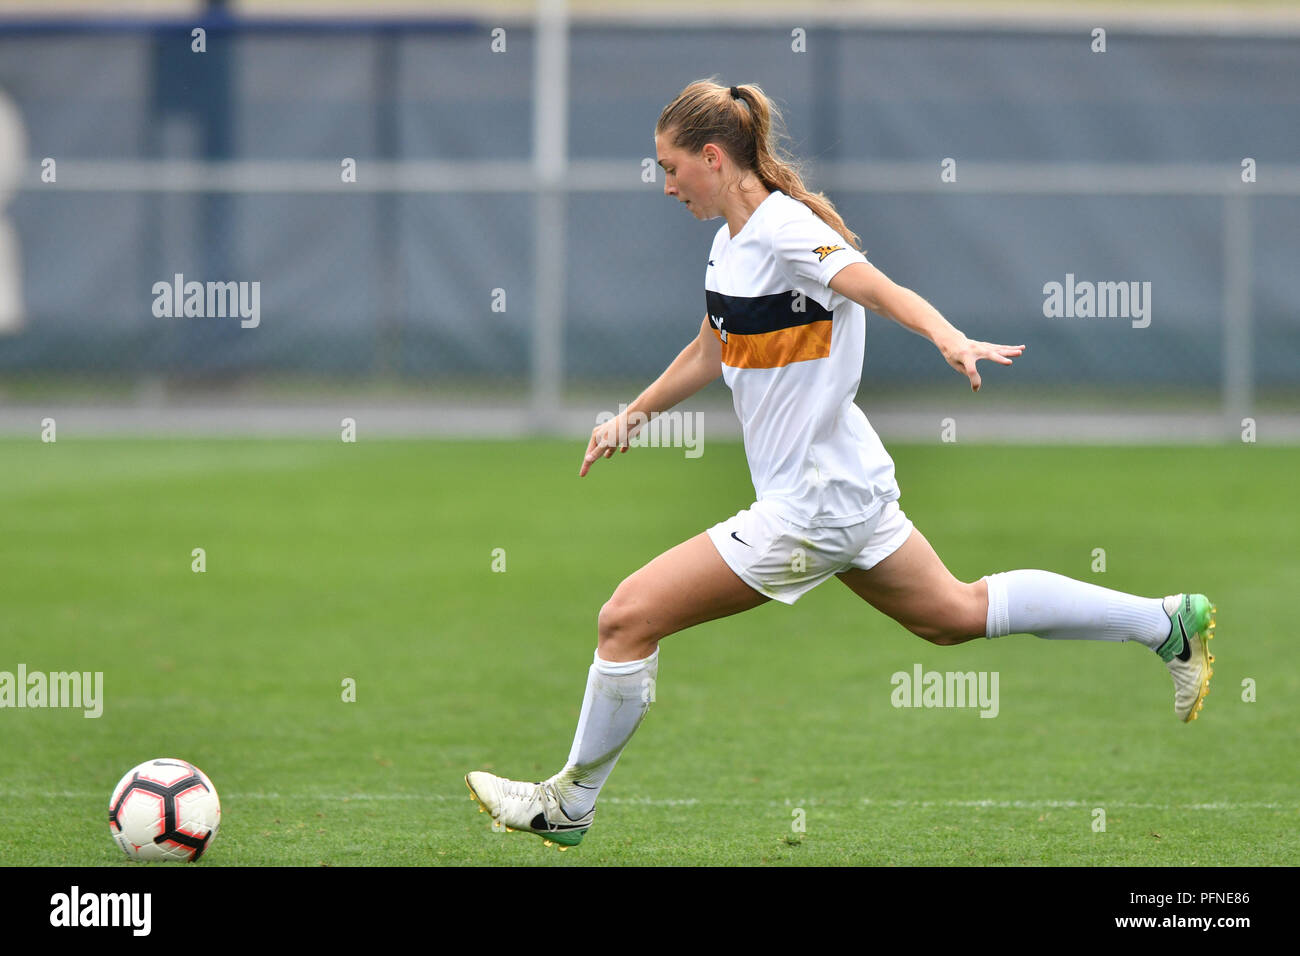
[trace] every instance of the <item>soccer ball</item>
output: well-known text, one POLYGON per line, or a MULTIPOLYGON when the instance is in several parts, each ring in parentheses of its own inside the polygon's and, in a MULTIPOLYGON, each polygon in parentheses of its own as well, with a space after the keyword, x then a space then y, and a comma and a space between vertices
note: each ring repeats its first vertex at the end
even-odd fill
POLYGON ((221 815, 218 795, 211 781, 201 770, 184 760, 165 758, 144 762, 126 773, 116 786, 109 803, 110 835, 131 860, 149 861, 168 860, 193 862, 201 857, 217 834, 221 815))

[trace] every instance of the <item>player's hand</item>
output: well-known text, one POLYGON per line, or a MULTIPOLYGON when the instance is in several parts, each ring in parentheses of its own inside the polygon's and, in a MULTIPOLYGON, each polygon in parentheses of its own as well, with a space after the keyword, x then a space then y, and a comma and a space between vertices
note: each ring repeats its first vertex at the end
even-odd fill
POLYGON ((963 335, 961 337, 939 343, 939 348, 945 359, 951 366, 968 377, 973 391, 977 392, 981 386, 981 379, 977 369, 977 362, 983 358, 1004 365, 1013 365, 1012 357, 1021 355, 1026 347, 1022 344, 1015 346, 1001 345, 971 340, 963 335))
POLYGON ((634 427, 630 428, 627 423, 626 412, 597 426, 593 430, 585 456, 579 472, 579 477, 584 477, 597 459, 612 457, 616 450, 626 453, 630 445, 630 440, 639 428, 634 427))

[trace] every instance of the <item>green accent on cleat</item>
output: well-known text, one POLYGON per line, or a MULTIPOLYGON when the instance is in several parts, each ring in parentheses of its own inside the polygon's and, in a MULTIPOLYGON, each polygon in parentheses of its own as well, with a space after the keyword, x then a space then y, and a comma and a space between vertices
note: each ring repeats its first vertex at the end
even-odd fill
POLYGON ((480 812, 488 812, 492 817, 492 829, 496 831, 529 833, 541 837, 544 846, 562 851, 580 844, 588 829, 594 812, 590 811, 580 821, 573 821, 564 814, 553 786, 548 781, 538 784, 507 780, 484 772, 473 772, 465 776, 465 783, 480 812), (557 814, 565 819, 564 824, 551 824, 550 817, 557 814))
POLYGON ((552 842, 559 845, 559 849, 563 850, 580 844, 584 836, 588 831, 584 829, 579 831, 553 831, 545 833, 536 830, 530 831, 542 837, 547 842, 552 842))
POLYGON ((1170 613, 1170 633, 1167 639, 1157 650, 1158 656, 1166 663, 1183 653, 1185 645, 1184 630, 1188 641, 1199 634, 1208 639, 1212 630, 1212 622, 1213 608, 1208 598, 1202 594, 1181 594, 1176 611, 1170 613), (1181 618, 1182 627, 1178 626, 1181 618))

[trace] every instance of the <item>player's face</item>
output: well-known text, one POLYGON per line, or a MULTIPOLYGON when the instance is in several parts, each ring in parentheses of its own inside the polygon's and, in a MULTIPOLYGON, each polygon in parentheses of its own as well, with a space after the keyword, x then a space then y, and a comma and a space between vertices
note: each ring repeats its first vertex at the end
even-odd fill
POLYGON ((656 150, 659 164, 665 171, 665 195, 684 203, 696 218, 707 219, 720 215, 715 206, 717 183, 717 166, 708 147, 698 155, 693 155, 672 145, 669 137, 660 135, 655 138, 656 150))

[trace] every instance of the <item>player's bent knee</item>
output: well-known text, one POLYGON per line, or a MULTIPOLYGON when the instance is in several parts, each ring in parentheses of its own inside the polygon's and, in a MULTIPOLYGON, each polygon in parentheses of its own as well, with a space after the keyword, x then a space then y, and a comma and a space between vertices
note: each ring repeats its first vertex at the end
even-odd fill
POLYGON ((959 599, 953 609, 948 629, 944 635, 948 645, 964 643, 975 638, 982 638, 986 636, 987 605, 987 593, 981 581, 962 585, 959 599))
POLYGON ((617 601, 617 596, 613 596, 601 606, 598 616, 598 639, 600 644, 604 645, 618 639, 626 631, 626 615, 622 605, 617 601))
POLYGON ((608 660, 640 660, 653 653, 660 634, 655 633, 633 601, 624 596, 622 585, 601 608, 598 617, 598 647, 601 657, 608 660))
POLYGON ((975 585, 964 585, 955 600, 943 606, 939 606, 927 619, 903 621, 905 627, 915 635, 938 646, 955 646, 986 634, 987 599, 978 591, 975 585))

